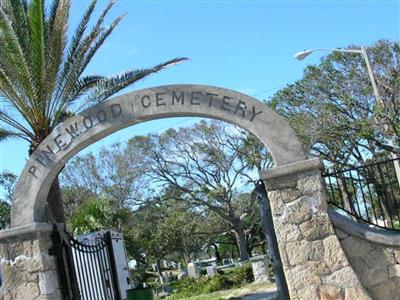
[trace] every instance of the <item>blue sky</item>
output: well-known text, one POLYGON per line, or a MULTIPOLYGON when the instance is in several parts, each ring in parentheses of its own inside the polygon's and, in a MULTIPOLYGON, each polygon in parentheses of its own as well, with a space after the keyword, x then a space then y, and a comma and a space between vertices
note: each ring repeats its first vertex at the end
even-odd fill
MULTIPOLYGON (((187 83, 206 84, 234 89, 251 95, 261 100, 267 99, 279 89, 301 77, 303 70, 307 64, 318 63, 320 57, 326 53, 316 53, 302 62, 296 61, 292 56, 298 51, 310 48, 326 48, 345 47, 352 44, 367 46, 380 39, 400 40, 400 1, 327 1, 323 0, 315 1, 227 1, 221 0, 205 1, 151 1, 118 0, 108 21, 120 14, 127 13, 126 17, 88 68, 88 73, 111 74, 127 69, 148 67, 177 56, 190 57, 190 61, 157 74, 133 86, 125 91, 153 86, 177 83, 187 83)), ((159 120, 141 124, 119 132, 89 147, 86 151, 118 141, 124 141, 134 135, 163 130, 169 127, 188 125, 194 121, 190 118, 168 120, 159 120)), ((21 172, 27 158, 28 144, 21 142, 9 141, 0 145, 0 170, 9 170, 17 174, 21 172)), ((89 1, 74 0, 71 15, 71 27, 74 29, 89 1)), ((104 7, 107 1, 99 1, 98 7, 104 7)))

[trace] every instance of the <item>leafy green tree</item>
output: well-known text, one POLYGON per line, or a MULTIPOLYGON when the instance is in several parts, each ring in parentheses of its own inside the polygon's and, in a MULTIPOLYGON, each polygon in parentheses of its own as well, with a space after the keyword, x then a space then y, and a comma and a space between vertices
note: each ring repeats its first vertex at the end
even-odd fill
POLYGON ((68 221, 70 216, 75 214, 80 207, 84 204, 87 199, 94 198, 98 197, 98 195, 90 190, 79 185, 75 186, 62 186, 62 197, 65 209, 66 220, 68 221))
MULTIPOLYGON (((247 235, 248 226, 254 226, 245 222, 246 216, 250 215, 257 205, 254 198, 247 197, 246 205, 241 205, 240 195, 243 191, 251 189, 258 176, 254 170, 255 162, 251 161, 245 154, 247 136, 244 136, 242 131, 233 125, 229 126, 222 122, 213 121, 209 122, 202 121, 194 126, 177 130, 170 129, 161 134, 153 134, 133 138, 128 143, 127 151, 140 154, 143 159, 142 165, 151 181, 154 185, 171 187, 179 193, 174 199, 188 202, 202 210, 212 211, 224 221, 228 222, 230 231, 235 237, 239 250, 241 260, 248 260, 250 256, 247 235)), ((249 218, 250 223, 258 220, 249 218)))
POLYGON ((238 249, 236 241, 233 235, 223 234, 225 235, 220 235, 216 240, 221 257, 226 258, 235 259, 239 258, 239 249, 238 249))
POLYGON ((207 236, 199 232, 203 229, 208 220, 183 202, 174 200, 164 199, 143 205, 137 210, 132 213, 132 217, 128 221, 124 235, 126 240, 128 240, 128 253, 136 260, 138 264, 146 266, 151 263, 157 264, 160 277, 162 272, 161 261, 168 257, 174 257, 181 261, 187 263, 201 252, 206 244, 207 236))
POLYGON ((111 224, 110 220, 109 209, 110 209, 109 204, 105 199, 89 198, 76 210, 74 214, 69 216, 67 220, 67 227, 69 231, 75 234, 79 234, 91 232, 103 229, 108 229, 110 224, 111 224))
POLYGON ((0 175, 0 186, 4 191, 4 196, 0 201, 0 229, 4 229, 8 227, 9 227, 10 223, 11 203, 12 199, 13 192, 14 194, 15 185, 17 177, 12 173, 7 171, 3 171, 0 175))
MULTIPOLYGON (((400 78, 400 43, 382 40, 367 48, 367 51, 383 104, 382 106, 376 101, 363 57, 357 54, 334 52, 322 59, 319 65, 311 65, 306 68, 301 79, 281 90, 273 96, 269 104, 285 117, 312 155, 318 156, 327 162, 328 167, 334 166, 335 170, 339 171, 355 165, 362 165, 371 160, 376 161, 382 159, 389 158, 391 153, 399 152, 400 122, 399 90, 400 78), (393 141, 395 146, 388 144, 389 139, 393 141)), ((342 196, 344 208, 357 214, 356 203, 351 203, 351 197, 357 192, 347 187, 345 175, 339 174, 333 194, 338 193, 342 196)), ((378 184, 379 175, 367 171, 365 184, 375 183, 374 187, 379 191, 385 189, 378 184)), ((387 216, 395 209, 386 201, 382 201, 383 210, 387 216)), ((357 45, 348 48, 359 48, 357 45)), ((377 200, 370 199, 371 203, 377 200)))
MULTIPOLYGON (((0 109, 0 140, 11 138, 19 138, 29 142, 29 156, 38 146, 64 119, 104 100, 137 81, 164 68, 186 60, 182 58, 177 58, 146 69, 128 71, 108 77, 96 74, 85 74, 85 70, 97 52, 124 17, 119 16, 108 26, 104 26, 104 21, 115 1, 110 1, 89 29, 97 0, 92 0, 68 43, 68 23, 71 0, 53 0, 46 6, 45 0, 2 0, 0 7, 0 98, 7 109, 0 109)), ((48 205, 56 222, 64 222, 64 216, 58 178, 53 184, 49 193, 48 205)))
POLYGON ((0 200, 0 230, 2 230, 8 228, 10 224, 11 205, 7 202, 3 200, 0 200))
MULTIPOLYGON (((311 65, 306 68, 301 79, 281 90, 273 96, 269 104, 287 119, 306 147, 312 154, 336 165, 352 165, 364 163, 366 159, 377 156, 383 151, 399 152, 398 147, 389 146, 386 141, 392 138, 399 146, 399 91, 398 87, 400 82, 400 43, 381 40, 367 49, 381 97, 384 102, 384 109, 376 103, 363 56, 357 54, 334 52, 322 59, 320 65, 311 65), (389 130, 383 131, 384 123, 388 126, 389 130)), ((360 48, 354 45, 349 48, 360 48)))
POLYGON ((108 148, 101 148, 96 154, 92 153, 76 157, 68 163, 60 174, 63 198, 67 212, 73 214, 81 205, 85 205, 85 201, 90 198, 107 199, 109 212, 107 213, 113 217, 113 223, 108 225, 118 231, 122 231, 124 220, 120 215, 132 210, 150 197, 150 191, 146 191, 146 183, 143 179, 143 171, 140 165, 141 156, 130 152, 126 152, 126 147, 122 144, 115 144, 108 148))

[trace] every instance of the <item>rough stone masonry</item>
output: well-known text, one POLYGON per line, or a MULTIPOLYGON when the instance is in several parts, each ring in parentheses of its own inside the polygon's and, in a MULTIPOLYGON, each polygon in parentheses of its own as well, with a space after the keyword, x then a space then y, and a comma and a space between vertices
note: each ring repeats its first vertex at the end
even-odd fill
POLYGON ((0 232, 0 251, 2 276, 4 281, 0 288, 0 300, 54 300, 62 299, 59 283, 56 260, 56 258, 49 250, 53 248, 52 239, 53 225, 44 223, 36 223, 31 225, 22 227, 17 229, 11 229, 0 232))
POLYGON ((322 180, 321 172, 322 164, 317 158, 272 169, 263 173, 262 177, 267 187, 279 248, 291 299, 344 299, 348 300, 361 299, 371 299, 368 293, 362 285, 357 275, 354 271, 342 249, 329 218, 325 190, 322 180))

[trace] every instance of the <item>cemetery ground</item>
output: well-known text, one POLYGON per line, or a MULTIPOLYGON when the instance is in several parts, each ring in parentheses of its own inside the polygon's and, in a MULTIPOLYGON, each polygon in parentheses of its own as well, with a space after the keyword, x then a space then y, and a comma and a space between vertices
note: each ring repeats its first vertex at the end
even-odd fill
MULTIPOLYGON (((207 294, 199 295, 187 298, 184 299, 188 300, 262 300, 271 300, 276 299, 277 294, 275 284, 271 283, 270 284, 264 283, 251 283, 240 287, 229 290, 220 291, 207 294)), ((175 299, 173 296, 168 299, 175 299)))
MULTIPOLYGON (((182 300, 180 299, 193 300, 256 300, 261 299, 265 300, 272 299, 276 299, 276 287, 273 279, 268 278, 254 280, 252 264, 247 262, 241 266, 231 268, 223 270, 219 269, 218 273, 211 275, 201 272, 197 278, 189 278, 191 277, 182 278, 176 276, 178 271, 173 272, 165 271, 165 275, 175 273, 171 278, 168 284, 160 285, 155 273, 146 280, 153 289, 157 295, 155 299, 182 300), (168 293, 164 293, 166 285, 173 292, 168 295, 168 293)), ((269 271, 272 278, 273 275, 272 270, 269 271)))

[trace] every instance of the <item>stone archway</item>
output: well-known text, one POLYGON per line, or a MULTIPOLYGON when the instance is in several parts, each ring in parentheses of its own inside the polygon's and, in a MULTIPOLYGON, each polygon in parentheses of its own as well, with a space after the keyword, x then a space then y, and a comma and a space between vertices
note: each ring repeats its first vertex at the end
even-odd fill
POLYGON ((147 89, 133 92, 111 99, 69 119, 63 123, 47 137, 29 159, 21 175, 17 186, 12 208, 12 227, 44 221, 44 211, 47 197, 50 186, 56 176, 68 160, 85 147, 123 128, 145 121, 163 118, 185 116, 195 116, 206 117, 223 120, 237 125, 252 133, 260 139, 271 152, 277 166, 304 160, 305 156, 299 141, 290 128, 286 121, 260 102, 246 95, 230 90, 208 86, 192 85, 172 85, 147 89))
MULTIPOLYGON (((49 227, 44 224, 46 200, 52 182, 67 161, 85 147, 123 128, 142 122, 155 119, 182 116, 197 116, 218 119, 238 125, 258 137, 270 151, 277 167, 261 174, 268 190, 277 238, 291 299, 369 299, 347 259, 335 234, 328 215, 324 187, 322 183, 321 172, 322 164, 317 160, 307 160, 300 143, 285 120, 260 102, 248 96, 232 90, 208 86, 194 85, 171 85, 146 89, 118 96, 81 113, 61 124, 45 139, 29 159, 19 179, 12 207, 12 228, 7 235, 30 234, 35 231, 33 239, 41 241, 43 237, 37 232, 50 231, 49 227)), ((42 256, 44 245, 28 254, 20 253, 30 261, 39 252, 42 256)), ((41 270, 43 274, 51 271, 41 270)))

